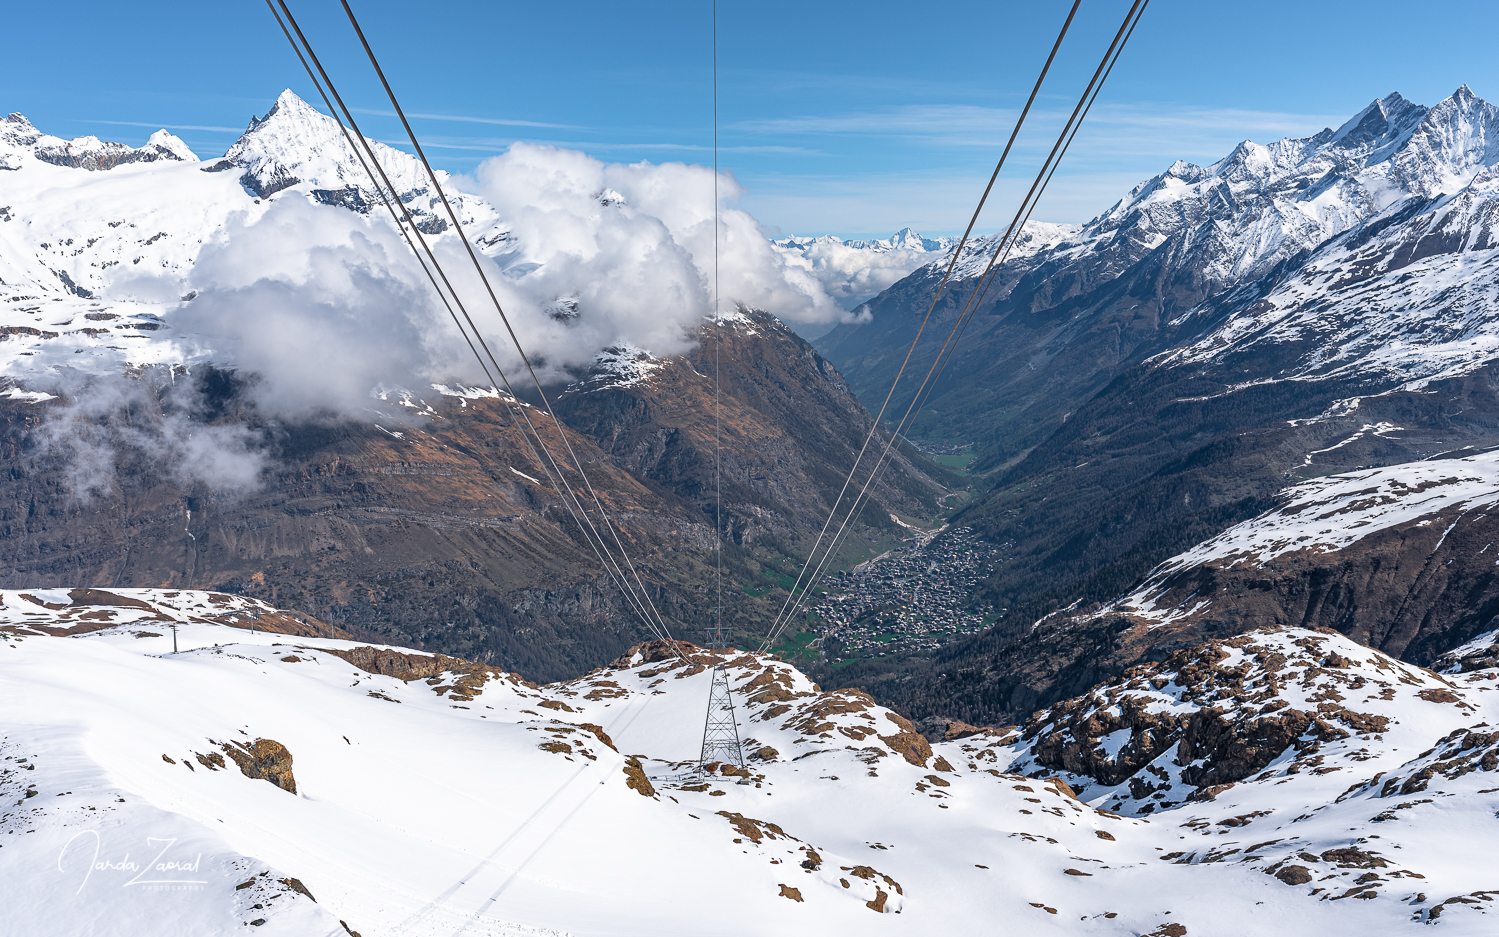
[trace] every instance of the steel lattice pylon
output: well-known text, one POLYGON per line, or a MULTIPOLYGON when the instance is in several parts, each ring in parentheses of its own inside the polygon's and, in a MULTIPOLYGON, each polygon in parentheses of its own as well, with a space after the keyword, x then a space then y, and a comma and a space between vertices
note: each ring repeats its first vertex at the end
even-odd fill
POLYGON ((723 665, 724 660, 719 651, 723 648, 722 629, 715 628, 710 631, 710 642, 714 660, 711 687, 700 758, 700 768, 713 763, 730 764, 743 769, 744 759, 729 683, 729 674, 723 665))

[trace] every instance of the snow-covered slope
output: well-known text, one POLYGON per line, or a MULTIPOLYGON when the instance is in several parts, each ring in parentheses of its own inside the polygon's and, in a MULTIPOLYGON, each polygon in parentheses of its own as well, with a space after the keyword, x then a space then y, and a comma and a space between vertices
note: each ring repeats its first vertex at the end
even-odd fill
MULTIPOLYGON (((759 655, 738 654, 729 665, 750 767, 743 777, 692 772, 709 678, 700 650, 684 662, 662 643, 639 646, 611 667, 543 688, 475 663, 347 641, 258 633, 222 624, 178 623, 179 654, 158 621, 90 622, 72 636, 37 634, 38 614, 62 616, 72 604, 6 595, 0 613, 12 624, 0 647, 0 804, 0 881, 9 925, 20 933, 137 934, 166 917, 199 933, 345 934, 782 934, 979 933, 1001 922, 1026 933, 1157 934, 1399 932, 1412 914, 1456 894, 1492 887, 1475 824, 1492 822, 1493 795, 1476 793, 1492 766, 1458 777, 1449 755, 1426 778, 1431 791, 1452 796, 1438 809, 1392 796, 1368 779, 1382 767, 1421 800, 1405 751, 1419 734, 1461 749, 1458 728, 1496 718, 1477 678, 1462 687, 1317 634, 1268 639, 1285 658, 1263 666, 1290 671, 1297 646, 1361 688, 1390 723, 1355 727, 1389 740, 1322 741, 1320 773, 1290 755, 1243 793, 1129 818, 1079 802, 1064 783, 1005 773, 1008 761, 1025 754, 1013 737, 978 731, 930 746, 907 722, 856 691, 822 692, 794 669, 759 655), (1298 851, 1319 853, 1316 870, 1339 888, 1282 874, 1298 851), (1370 814, 1423 819, 1420 831, 1370 814), (1346 888, 1372 900, 1322 901, 1346 888), (1260 830, 1295 822, 1271 844, 1260 830)), ((1486 898, 1446 904, 1442 924, 1480 934, 1486 898)), ((1254 692, 1301 708, 1313 704, 1288 673, 1254 692)), ((1159 681, 1167 709, 1203 710, 1170 676, 1159 681)), ((152 595, 158 611, 218 604, 210 595, 152 595)), ((1209 651, 1209 670, 1233 679, 1235 658, 1209 651)), ((1125 804, 1116 792, 1084 792, 1097 806, 1125 804)), ((1319 713, 1329 733, 1341 715, 1319 713)))
MULTIPOLYGON (((1352 474, 1326 476, 1286 490, 1287 502, 1261 516, 1235 526, 1160 565, 1130 594, 1110 606, 1102 614, 1122 612, 1161 624, 1205 608, 1215 601, 1232 601, 1217 595, 1191 596, 1184 600, 1172 590, 1173 581, 1192 569, 1209 565, 1227 570, 1239 565, 1257 569, 1288 553, 1332 553, 1390 529, 1410 525, 1425 527, 1438 522, 1443 514, 1476 512, 1499 502, 1499 450, 1459 458, 1401 464, 1352 474)), ((1448 531, 1457 523, 1455 519, 1442 524, 1448 531)))

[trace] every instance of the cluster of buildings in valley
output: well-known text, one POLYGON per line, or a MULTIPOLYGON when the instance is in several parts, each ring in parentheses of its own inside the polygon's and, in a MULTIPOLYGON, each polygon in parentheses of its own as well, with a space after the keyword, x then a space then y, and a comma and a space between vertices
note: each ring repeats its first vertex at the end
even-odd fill
POLYGON ((977 585, 992 572, 999 550, 977 539, 971 528, 964 527, 909 538, 903 546, 839 574, 827 584, 827 595, 812 611, 820 620, 818 641, 827 664, 859 658, 876 658, 899 652, 933 650, 963 634, 979 631, 994 617, 995 608, 987 604, 974 604, 969 600, 977 585))

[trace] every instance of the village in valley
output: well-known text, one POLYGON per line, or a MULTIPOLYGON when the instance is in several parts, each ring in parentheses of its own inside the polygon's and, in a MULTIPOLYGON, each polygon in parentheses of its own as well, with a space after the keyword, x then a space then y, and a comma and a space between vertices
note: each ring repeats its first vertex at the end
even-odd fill
POLYGON ((826 593, 812 610, 815 634, 808 636, 807 649, 818 648, 823 661, 834 666, 857 659, 877 658, 900 652, 930 652, 962 635, 980 631, 1000 613, 989 604, 972 604, 973 591, 991 572, 1001 551, 978 539, 971 527, 959 527, 923 532, 905 540, 901 546, 838 574, 827 582, 826 593))

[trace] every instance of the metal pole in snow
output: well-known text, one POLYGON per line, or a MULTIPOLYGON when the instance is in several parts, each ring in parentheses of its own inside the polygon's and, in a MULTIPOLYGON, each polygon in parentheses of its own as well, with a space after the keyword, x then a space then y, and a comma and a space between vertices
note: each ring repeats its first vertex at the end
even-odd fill
POLYGON ((174 655, 178 653, 177 637, 177 625, 174 623, 170 625, 173 637, 173 647, 174 645, 173 653, 174 655))

